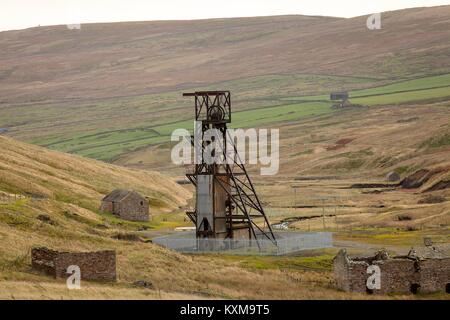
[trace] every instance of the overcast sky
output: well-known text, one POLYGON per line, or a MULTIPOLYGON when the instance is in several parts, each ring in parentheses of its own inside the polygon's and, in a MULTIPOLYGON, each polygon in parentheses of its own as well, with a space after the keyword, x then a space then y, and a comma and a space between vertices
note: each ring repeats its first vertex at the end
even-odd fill
POLYGON ((47 25, 100 22, 131 21, 187 19, 197 19, 227 17, 263 16, 289 14, 323 15, 332 16, 349 17, 405 8, 450 4, 450 0, 0 0, 0 31, 47 25))

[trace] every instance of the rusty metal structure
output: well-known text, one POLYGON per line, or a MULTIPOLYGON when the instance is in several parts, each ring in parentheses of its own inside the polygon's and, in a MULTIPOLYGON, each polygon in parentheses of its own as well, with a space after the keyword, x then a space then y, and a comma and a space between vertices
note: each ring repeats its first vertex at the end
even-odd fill
POLYGON ((231 122, 231 97, 229 91, 200 91, 202 92, 184 93, 183 96, 195 98, 195 119, 199 124, 197 138, 191 137, 192 146, 196 144, 201 150, 199 159, 195 164, 193 172, 187 173, 187 177, 196 189, 196 201, 194 211, 187 212, 187 215, 196 227, 196 235, 198 239, 231 239, 270 240, 276 245, 275 236, 250 178, 243 163, 240 159, 236 146, 227 136, 227 124, 231 122), (204 134, 210 129, 214 129, 219 132, 223 148, 212 152, 218 152, 227 160, 222 163, 208 163, 204 158, 204 151, 213 141, 204 134), (227 151, 228 147, 235 149, 231 160, 227 151))

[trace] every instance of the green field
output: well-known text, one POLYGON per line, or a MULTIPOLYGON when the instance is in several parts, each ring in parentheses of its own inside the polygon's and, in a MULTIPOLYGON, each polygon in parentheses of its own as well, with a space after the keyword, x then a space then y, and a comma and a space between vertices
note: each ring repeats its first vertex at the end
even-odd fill
MULTIPOLYGON (((0 127, 17 127, 17 135, 25 140, 53 149, 107 161, 111 161, 127 153, 149 146, 168 142, 173 131, 179 128, 193 129, 192 103, 191 99, 183 99, 180 91, 158 94, 152 94, 97 101, 88 103, 56 104, 37 106, 23 106, 19 108, 3 108, 0 127)), ((329 91, 349 90, 351 103, 370 106, 396 104, 444 99, 450 97, 450 74, 446 74, 403 81, 379 86, 379 81, 367 78, 307 75, 272 75, 238 79, 190 90, 209 90, 223 88, 231 90, 233 94, 233 117, 232 126, 236 128, 263 127, 271 127, 278 126, 282 123, 328 114, 337 111, 330 108, 329 91), (310 94, 298 97, 298 92, 310 94)))
POLYGON ((358 98, 351 98, 351 102, 356 104, 369 105, 367 106, 381 105, 394 104, 412 102, 417 102, 438 99, 443 98, 450 97, 450 87, 445 87, 443 88, 429 89, 405 92, 388 94, 383 94, 377 95, 358 98))
MULTIPOLYGON (((420 101, 450 97, 450 74, 427 77, 404 81, 382 86, 359 90, 351 90, 349 94, 352 103, 367 105, 381 105, 420 101)), ((323 94, 321 95, 287 97, 282 100, 295 101, 329 101, 329 94, 323 94)))
POLYGON ((413 80, 405 81, 375 88, 354 91, 351 95, 353 97, 372 96, 377 94, 381 95, 404 92, 409 91, 414 91, 426 89, 447 87, 449 93, 450 91, 450 74, 446 74, 442 75, 415 79, 413 80))
MULTIPOLYGON (((101 132, 97 134, 81 135, 59 142, 57 139, 44 142, 44 144, 50 148, 66 152, 75 153, 80 155, 103 160, 110 160, 126 152, 133 151, 141 147, 162 143, 170 141, 170 136, 175 129, 182 128, 190 130, 193 128, 193 120, 186 120, 173 123, 144 128, 138 128, 127 130, 122 130, 107 132, 101 132)), ((238 128, 260 127, 264 125, 268 125, 285 121, 292 121, 304 118, 326 114, 332 111, 327 103, 314 103, 295 104, 291 104, 237 112, 233 114, 233 127, 238 128)))

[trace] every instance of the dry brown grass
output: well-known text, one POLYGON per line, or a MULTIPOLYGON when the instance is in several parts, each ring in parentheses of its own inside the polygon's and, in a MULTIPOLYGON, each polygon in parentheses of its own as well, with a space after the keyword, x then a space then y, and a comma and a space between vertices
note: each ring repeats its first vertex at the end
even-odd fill
MULTIPOLYGON (((2 100, 13 103, 2 109, 14 128, 22 125, 20 117, 9 113, 15 102, 46 109, 34 100, 43 100, 51 103, 68 97, 93 99, 148 94, 148 83, 152 83, 152 90, 162 92, 210 82, 272 74, 295 73, 312 73, 390 77, 394 71, 398 78, 448 70, 449 33, 444 27, 450 7, 389 12, 384 18, 388 30, 378 34, 366 32, 364 18, 344 19, 296 17, 259 18, 189 22, 133 23, 83 26, 82 32, 76 35, 63 27, 42 28, 1 34, 2 61, 8 61, 8 67, 0 70, 2 100), (426 36, 418 36, 415 28, 410 27, 411 21, 420 25, 426 36), (19 43, 23 48, 19 57, 14 51, 19 43), (195 68, 200 60, 210 67, 195 68), (400 41, 387 42, 394 34, 400 41), (87 69, 91 73, 88 81, 84 75, 87 69), (105 58, 104 50, 114 53, 105 58), (162 61, 155 61, 153 57, 164 57, 162 61), (69 63, 59 64, 60 58, 69 63), (396 60, 389 58, 397 52, 396 60), (199 47, 205 55, 199 56, 199 47)), ((119 222, 108 216, 96 212, 101 196, 115 188, 133 188, 150 197, 154 209, 160 213, 184 206, 191 193, 160 173, 128 169, 47 150, 22 143, 0 136, 0 189, 11 196, 0 208, 0 298, 91 299, 140 298, 147 299, 195 298, 275 299, 363 299, 375 297, 335 291, 330 269, 291 268, 290 264, 259 268, 256 262, 248 264, 249 257, 232 259, 218 256, 192 256, 179 254, 151 244, 118 241, 110 237, 117 232, 135 232, 139 225, 119 222), (116 249, 118 259, 118 282, 114 284, 84 283, 81 291, 67 291, 64 283, 34 272, 30 266, 30 247, 42 245, 61 250, 82 251, 116 249), (131 284, 140 279, 152 281, 155 290, 134 289, 131 284), (56 224, 50 225, 35 219, 43 212, 56 224), (13 199, 14 194, 28 195, 26 199, 13 199)), ((449 148, 423 148, 423 143, 449 129, 449 104, 445 102, 427 105, 374 107, 369 109, 350 110, 282 125, 281 170, 278 176, 264 179, 253 176, 273 222, 289 216, 319 214, 333 214, 337 204, 337 217, 296 222, 293 226, 301 230, 319 230, 324 227, 337 231, 338 239, 403 246, 415 243, 430 230, 441 241, 449 241, 449 202, 434 204, 416 204, 423 189, 408 191, 398 190, 374 193, 348 188, 352 183, 382 181, 388 171, 402 169, 402 176, 421 167, 433 167, 449 163, 449 148), (306 175, 336 176, 327 180, 301 181, 295 179, 306 175), (311 208, 292 209, 285 206, 311 204, 311 208), (408 215, 412 220, 399 221, 398 215, 408 215), (292 185, 300 187, 296 196, 292 190, 292 185), (419 228, 407 233, 406 228, 419 228), (339 144, 344 139, 350 143, 339 144)), ((168 150, 157 146, 140 155, 151 160, 147 164, 181 175, 181 170, 166 165, 168 150)), ((10 133, 21 137, 34 138, 45 119, 38 119, 27 127, 10 133)), ((117 119, 132 122, 137 118, 127 118, 128 109, 120 107, 109 119, 108 129, 114 130, 117 119)), ((53 128, 79 125, 75 118, 50 123, 53 128)), ((449 190, 435 192, 449 199, 449 190)), ((42 111, 54 119, 53 108, 42 111)), ((414 298, 409 295, 377 298, 414 298)), ((154 105, 169 103, 161 97, 154 105)), ((449 177, 443 174, 428 183, 449 177)), ((130 160, 125 157, 119 160, 125 164, 130 160)), ((89 105, 82 110, 90 114, 89 105)), ((151 119, 157 121, 160 114, 151 119)))
POLYGON ((11 193, 25 194, 29 196, 46 198, 58 200, 94 210, 99 206, 99 201, 104 195, 117 188, 134 189, 149 197, 151 206, 157 210, 172 210, 184 205, 191 194, 169 178, 156 172, 128 169, 96 161, 49 150, 16 141, 0 135, 0 188, 11 193))
POLYGON ((337 292, 332 286, 332 277, 329 271, 284 270, 275 269, 263 270, 241 267, 239 260, 229 261, 217 256, 188 256, 169 251, 154 245, 116 241, 104 236, 93 235, 78 225, 63 227, 57 232, 51 227, 33 223, 25 229, 11 226, 2 222, 0 228, 2 248, 0 254, 0 284, 2 288, 1 298, 12 299, 24 298, 29 299, 43 298, 48 299, 116 299, 120 298, 147 299, 201 298, 268 299, 364 299, 369 297, 362 295, 337 292), (82 283, 82 289, 78 291, 71 291, 65 288, 64 281, 52 279, 34 272, 30 267, 29 249, 33 245, 46 245, 56 249, 81 251, 107 249, 117 250, 118 282, 113 284, 82 283), (153 282, 155 290, 134 289, 132 282, 142 279, 153 282))
POLYGON ((51 200, 18 200, 9 204, 0 206, 0 285, 2 289, 1 298, 12 299, 29 298, 62 299, 108 299, 125 298, 148 299, 197 298, 270 299, 327 299, 365 298, 364 296, 341 293, 332 288, 330 271, 306 271, 277 269, 261 270, 241 266, 239 261, 229 261, 217 256, 189 256, 176 253, 152 244, 121 241, 112 239, 111 235, 124 229, 117 225, 105 230, 97 228, 92 220, 79 221, 66 217, 64 213, 70 205, 51 200), (63 282, 32 271, 30 264, 30 250, 31 246, 45 246, 60 250, 79 251, 92 251, 104 249, 115 249, 117 253, 117 262, 118 282, 114 284, 83 283, 81 291, 68 291, 63 282), (134 288, 131 283, 142 279, 152 281, 155 290, 146 290, 134 288), (37 215, 44 210, 56 224, 51 226, 36 219, 37 215))
POLYGON ((151 290, 134 288, 118 287, 112 287, 108 285, 85 283, 80 290, 68 290, 66 284, 62 282, 32 281, 1 281, 2 289, 0 296, 0 300, 27 300, 31 299, 48 300, 99 300, 124 299, 143 300, 166 299, 171 299, 182 300, 187 299, 191 300, 200 298, 197 296, 178 293, 170 293, 158 290, 151 290))
POLYGON ((204 20, 198 21, 169 21, 101 24, 84 24, 79 32, 70 31, 64 26, 34 28, 20 31, 2 32, 0 38, 2 73, 0 91, 3 101, 24 102, 43 100, 124 96, 165 91, 260 75, 295 74, 353 75, 392 78, 393 72, 398 77, 415 74, 447 72, 450 67, 448 59, 449 46, 448 17, 450 6, 421 8, 383 13, 383 31, 370 33, 366 28, 366 17, 348 19, 324 17, 290 16, 204 20))
MULTIPOLYGON (((50 192, 48 199, 13 198, 0 206, 0 298, 7 299, 176 299, 194 298, 232 299, 363 299, 374 298, 364 295, 340 292, 334 289, 332 276, 330 268, 311 268, 311 263, 300 257, 285 258, 281 261, 273 257, 266 258, 238 257, 231 259, 224 256, 208 255, 183 255, 149 243, 127 242, 110 238, 118 232, 136 231, 137 225, 120 224, 108 215, 101 215, 66 199, 62 201, 55 194, 64 186, 66 194, 73 195, 72 187, 77 189, 77 202, 83 202, 83 194, 88 185, 81 170, 85 169, 99 179, 103 170, 111 171, 123 178, 139 175, 138 171, 123 169, 108 165, 48 151, 3 138, 1 142, 6 152, 3 157, 5 165, 19 175, 21 170, 38 186, 44 185, 50 192), (117 251, 117 263, 118 281, 114 284, 107 284, 83 282, 81 291, 69 291, 62 280, 55 280, 32 270, 30 264, 30 250, 32 246, 46 246, 57 250, 86 251, 113 249, 117 251), (137 280, 151 281, 155 289, 141 289, 131 286, 137 280), (46 213, 55 224, 51 225, 37 219, 38 214, 46 213), (60 180, 71 181, 71 186, 61 184, 60 180), (30 163, 30 169, 26 165, 26 158, 30 163), (33 151, 29 156, 24 150, 33 151), (36 162, 44 164, 41 168, 36 162), (98 224, 107 225, 106 229, 98 224), (65 169, 65 164, 72 170, 65 169), (58 179, 59 175, 66 179, 58 179), (73 173, 73 179, 68 172, 73 173), (57 162, 54 157, 59 157, 57 162)), ((2 174, 2 188, 10 184, 12 190, 23 188, 19 181, 2 174)), ((409 299, 413 296, 397 296, 379 298, 409 299)), ((95 203, 94 199, 88 198, 86 203, 95 203)), ((418 298, 443 297, 439 295, 418 298)))
MULTIPOLYGON (((423 142, 449 131, 450 105, 448 101, 434 104, 375 107, 342 111, 332 115, 290 124, 280 128, 281 145, 280 150, 280 173, 273 177, 259 177, 255 167, 252 171, 256 186, 261 193, 273 221, 292 216, 324 215, 337 214, 337 218, 329 217, 325 219, 325 226, 334 230, 341 228, 359 227, 398 228, 402 230, 409 228, 424 230, 431 229, 446 229, 450 224, 450 189, 430 192, 424 192, 432 185, 443 180, 448 180, 449 170, 436 175, 420 188, 410 189, 393 188, 392 190, 380 188, 366 189, 350 188, 351 185, 359 183, 387 183, 385 176, 388 172, 399 171, 402 178, 422 168, 429 169, 447 167, 450 163, 450 149, 445 146, 437 148, 428 148, 423 146, 423 142), (417 204, 427 194, 437 195, 448 201, 432 204, 417 204), (327 151, 326 147, 342 139, 354 139, 343 148, 327 151), (401 215, 409 215, 411 220, 401 221, 397 218, 401 215), (406 122, 401 120, 410 118, 414 114, 414 121, 406 122), (304 180, 305 177, 323 177, 320 179, 304 180), (312 150, 315 152, 302 152, 306 150, 312 150), (291 206, 301 206, 296 209, 291 206)), ((292 226, 304 230, 319 230, 323 228, 323 218, 295 222, 292 226)))
MULTIPOLYGON (((182 204, 189 193, 171 181, 158 174, 126 169, 51 151, 17 142, 0 136, 3 151, 1 167, 2 189, 9 190, 9 200, 0 203, 0 284, 2 288, 1 298, 11 299, 32 298, 59 299, 99 299, 122 298, 153 299, 194 298, 272 298, 276 299, 313 298, 341 298, 353 296, 340 293, 330 288, 330 272, 307 272, 271 270, 254 270, 240 266, 238 262, 232 262, 209 256, 187 256, 173 252, 152 244, 129 242, 112 239, 112 235, 125 231, 135 231, 137 226, 115 221, 110 215, 101 215, 88 208, 97 205, 99 198, 95 196, 112 181, 136 187, 150 194, 156 191, 162 193, 171 188, 179 193, 165 196, 173 201, 164 208, 172 208, 177 204, 182 204), (46 246, 57 250, 80 251, 92 251, 104 249, 115 249, 117 253, 118 282, 114 284, 85 283, 81 291, 68 291, 63 282, 37 273, 30 267, 30 249, 34 246, 46 246), (131 283, 141 279, 152 281, 155 290, 146 290, 134 288, 131 283), (43 198, 14 197, 12 193, 21 191, 43 198), (50 217, 52 224, 40 221, 37 216, 44 213, 50 217)), ((3 198, 8 193, 2 192, 3 198)))

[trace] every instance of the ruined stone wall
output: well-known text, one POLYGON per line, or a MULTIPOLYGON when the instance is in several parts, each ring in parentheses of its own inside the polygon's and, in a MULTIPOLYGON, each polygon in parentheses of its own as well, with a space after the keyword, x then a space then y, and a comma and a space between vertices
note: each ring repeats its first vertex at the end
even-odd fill
POLYGON ((391 293, 409 293, 411 289, 411 285, 420 282, 420 275, 416 270, 414 263, 415 261, 407 259, 390 259, 388 260, 375 260, 370 263, 363 261, 351 261, 346 265, 338 266, 338 270, 335 274, 336 280, 342 290, 363 293, 368 292, 367 287, 367 279, 371 276, 367 272, 367 268, 371 265, 377 265, 380 269, 380 276, 381 284, 380 289, 372 289, 372 293, 386 294, 391 293))
POLYGON ((118 215, 121 218, 125 220, 138 221, 149 221, 149 205, 148 201, 144 198, 139 197, 135 194, 131 194, 120 202, 121 203, 116 204, 117 208, 114 213, 118 215))
POLYGON ((66 270, 71 265, 76 265, 80 267, 82 280, 91 280, 114 281, 116 280, 116 258, 115 251, 98 251, 100 252, 76 253, 62 252, 57 255, 54 261, 55 263, 55 269, 56 277, 67 278, 66 270))
POLYGON ((367 269, 369 266, 375 259, 375 257, 367 257, 359 258, 354 260, 350 260, 345 251, 341 250, 338 254, 333 261, 333 267, 334 275, 337 287, 342 290, 349 292, 354 292, 367 293, 367 280, 370 275, 367 273, 367 269))
POLYGON ((439 292, 445 292, 447 286, 450 282, 450 258, 446 258, 444 259, 433 259, 425 260, 420 262, 420 292, 424 293, 439 292))
POLYGON ((369 264, 365 262, 360 261, 358 262, 351 262, 348 266, 348 291, 358 292, 365 293, 366 291, 366 284, 369 274, 367 274, 367 268, 369 264))
POLYGON ((341 250, 334 259, 333 262, 333 270, 337 288, 341 290, 348 291, 350 291, 349 270, 348 263, 349 262, 344 251, 341 250))
POLYGON ((115 251, 104 251, 80 253, 62 252, 53 251, 46 248, 32 248, 32 267, 37 270, 42 271, 57 278, 66 278, 70 275, 66 273, 69 266, 74 265, 80 267, 81 275, 81 280, 89 280, 112 281, 116 281, 116 256, 115 251))
POLYGON ((374 293, 388 294, 389 293, 411 293, 411 284, 420 284, 420 274, 418 270, 417 261, 409 259, 388 259, 390 260, 374 261, 373 265, 379 265, 381 272, 381 286, 380 290, 374 290, 374 293))
POLYGON ((404 257, 389 258, 385 257, 371 257, 350 259, 342 249, 333 260, 333 270, 337 288, 345 291, 358 292, 362 293, 369 292, 367 289, 367 279, 371 275, 367 273, 367 268, 371 265, 377 265, 380 269, 381 288, 372 290, 373 293, 387 294, 392 293, 413 293, 418 292, 422 293, 445 292, 450 282, 450 258, 440 259, 435 258, 422 260, 404 257))
POLYGON ((32 268, 34 269, 52 276, 56 276, 55 269, 54 260, 57 256, 58 252, 45 248, 34 248, 31 250, 32 268))
POLYGON ((114 213, 113 210, 114 210, 113 205, 113 203, 108 201, 102 201, 100 208, 100 211, 105 212, 114 213))

